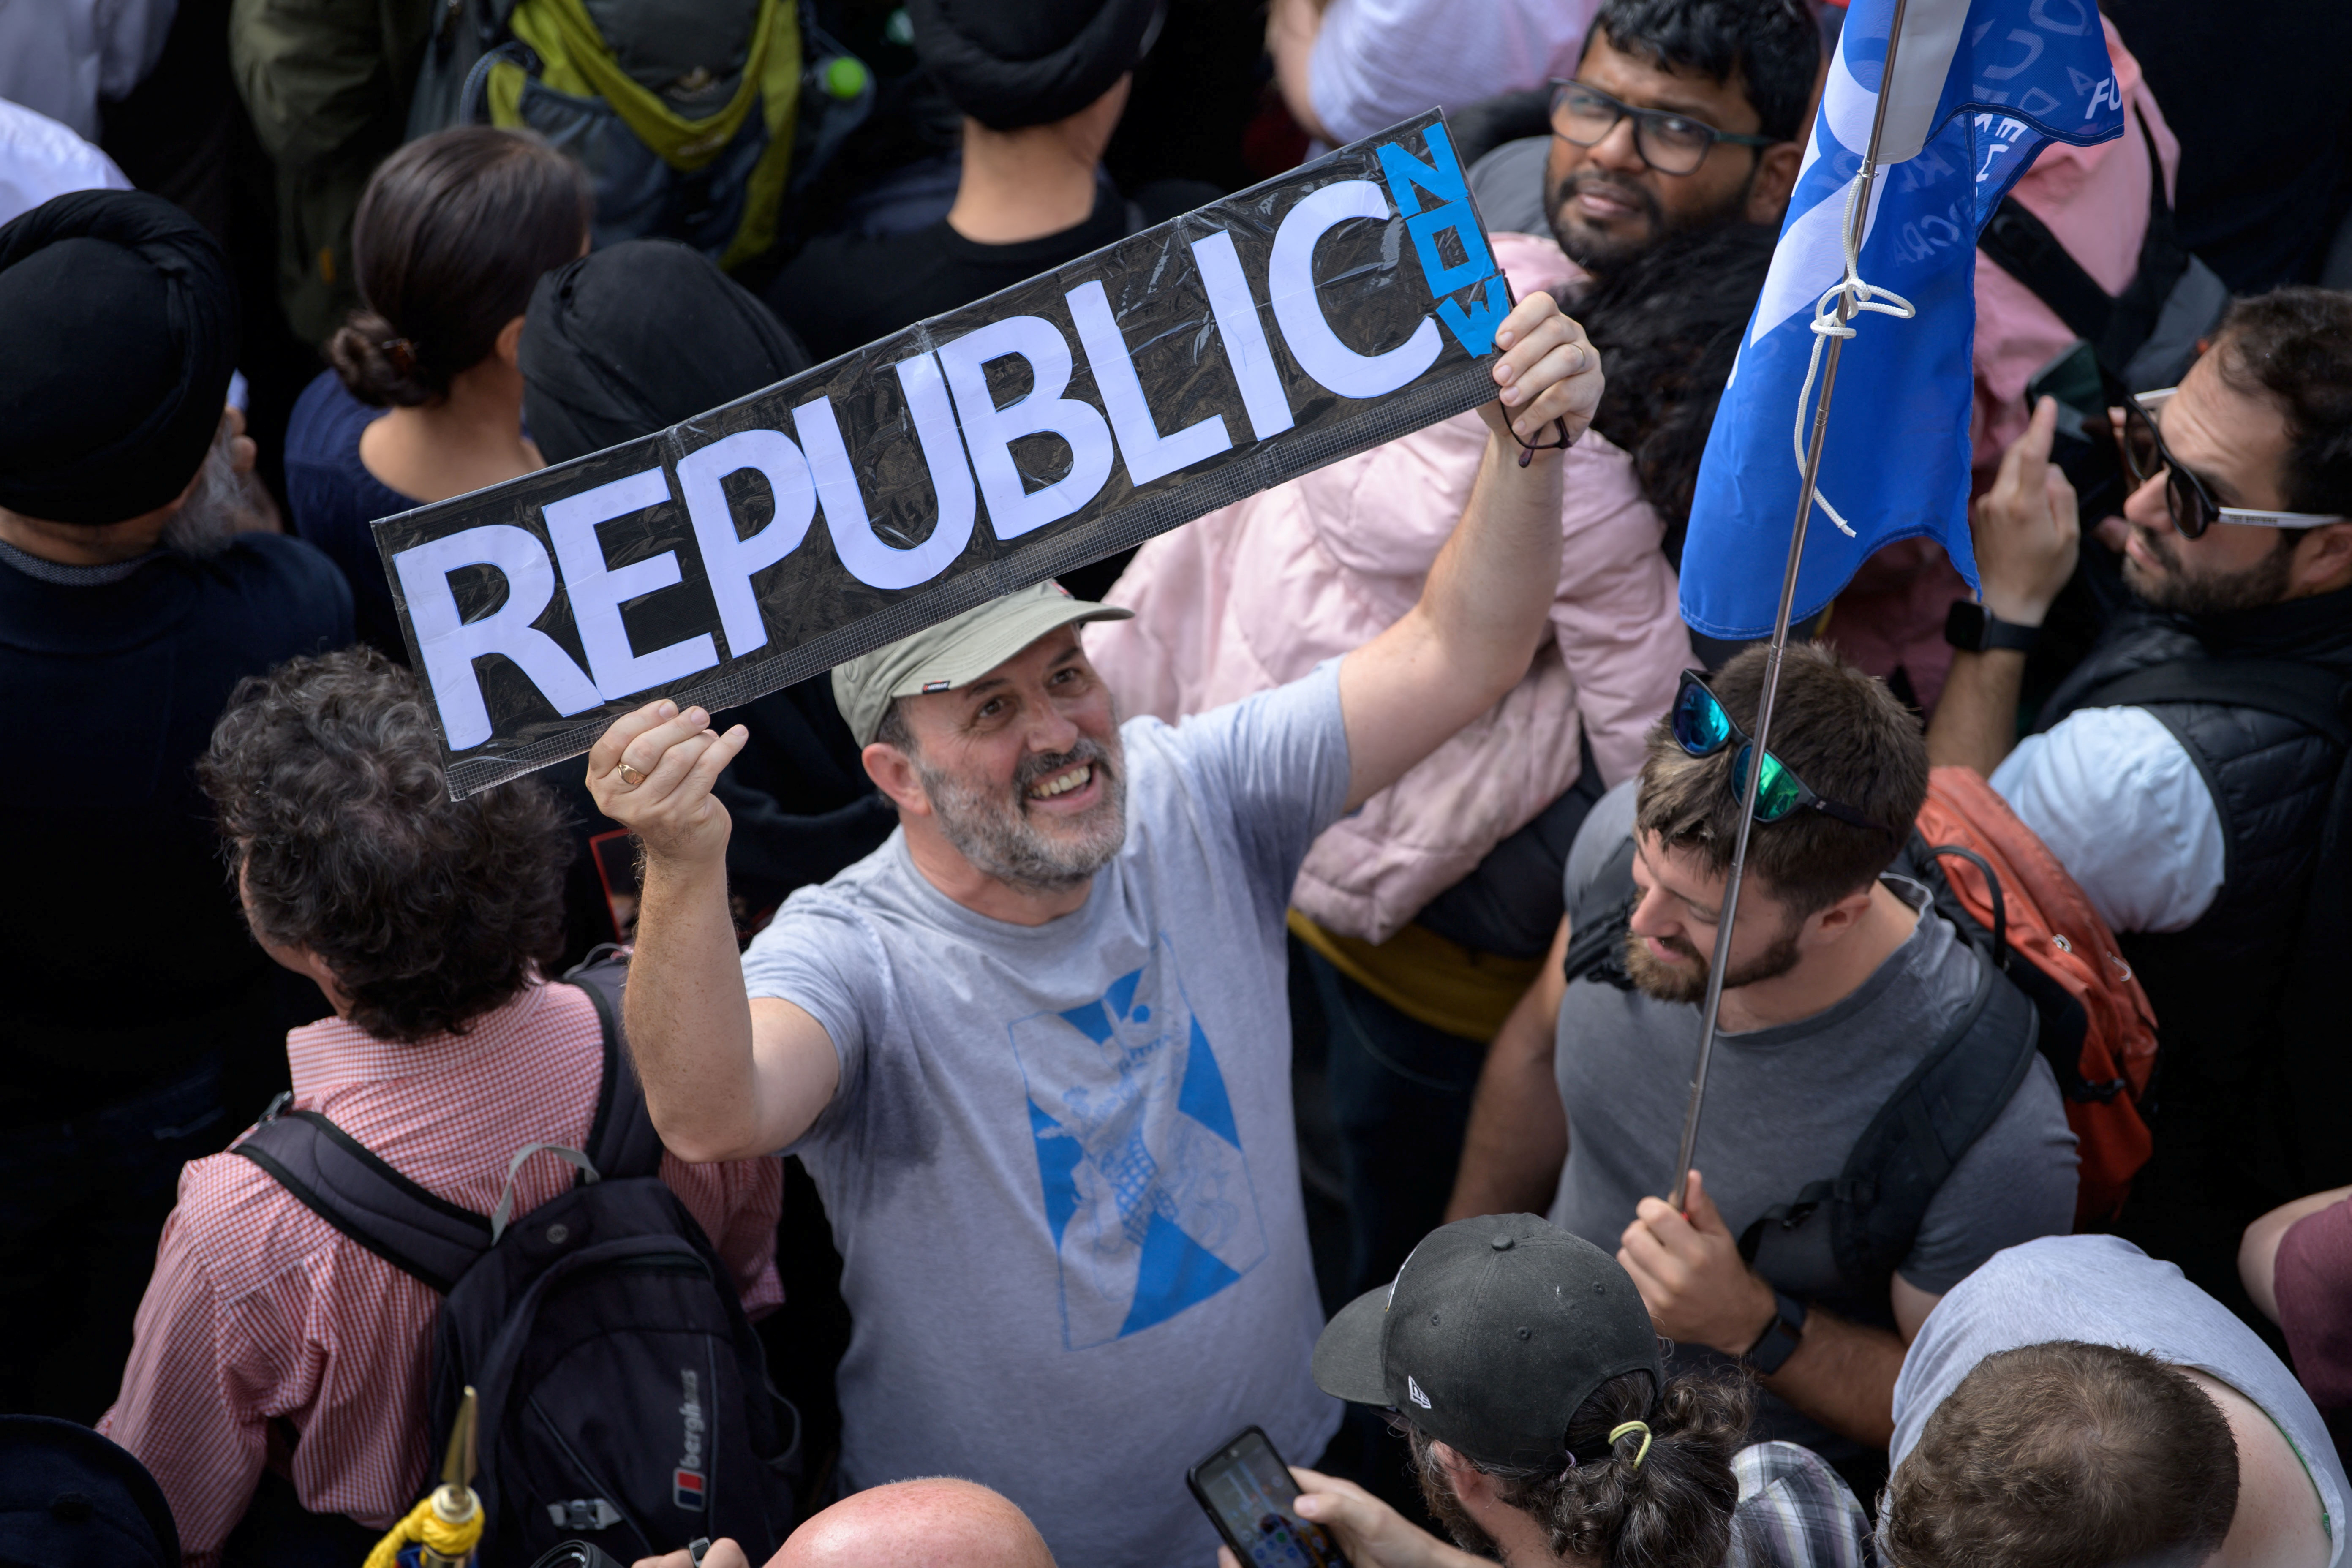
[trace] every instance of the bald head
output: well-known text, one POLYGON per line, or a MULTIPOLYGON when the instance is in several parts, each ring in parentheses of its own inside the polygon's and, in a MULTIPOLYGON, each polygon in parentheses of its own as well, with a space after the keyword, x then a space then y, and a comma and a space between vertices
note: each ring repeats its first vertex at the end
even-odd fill
POLYGON ((795 1531, 765 1568, 1055 1568, 1049 1549, 1024 1513, 1003 1495, 975 1482, 942 1478, 898 1482, 856 1493, 810 1519, 795 1531))

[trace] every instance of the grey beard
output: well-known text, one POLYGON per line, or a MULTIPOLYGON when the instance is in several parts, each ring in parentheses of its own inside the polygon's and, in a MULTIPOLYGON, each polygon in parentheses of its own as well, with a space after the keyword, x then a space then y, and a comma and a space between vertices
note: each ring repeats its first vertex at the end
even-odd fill
POLYGON ((197 473, 193 488, 165 525, 158 542, 168 551, 199 559, 212 558, 224 551, 238 532, 273 527, 269 500, 253 475, 237 473, 231 459, 229 426, 225 421, 197 473))
POLYGON ((1123 750, 1116 741, 1108 748, 1083 737, 1069 752, 1047 757, 1024 756, 1008 795, 990 787, 972 786, 952 773, 930 770, 917 757, 914 764, 944 837, 979 871, 1022 892, 1040 894, 1061 893, 1084 884, 1118 855, 1125 837, 1123 750), (1076 842, 1056 844, 1027 821, 1026 792, 1034 784, 1081 763, 1091 763, 1105 784, 1104 798, 1088 818, 1076 842))

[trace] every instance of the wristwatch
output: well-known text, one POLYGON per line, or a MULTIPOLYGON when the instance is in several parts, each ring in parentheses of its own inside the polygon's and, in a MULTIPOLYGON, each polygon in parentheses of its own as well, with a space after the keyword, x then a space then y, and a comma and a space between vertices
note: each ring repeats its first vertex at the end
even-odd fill
POLYGON ((1800 1344, 1808 1311, 1802 1303, 1776 1289, 1775 1294, 1776 1313, 1773 1320, 1740 1359, 1759 1374, 1768 1376, 1779 1372, 1800 1344))
POLYGON ((1989 613, 1980 604, 1967 600, 1957 600, 1949 607, 1944 630, 1945 641, 1957 649, 1979 654, 1998 648, 2030 654, 2039 642, 2041 628, 2000 620, 1989 613))

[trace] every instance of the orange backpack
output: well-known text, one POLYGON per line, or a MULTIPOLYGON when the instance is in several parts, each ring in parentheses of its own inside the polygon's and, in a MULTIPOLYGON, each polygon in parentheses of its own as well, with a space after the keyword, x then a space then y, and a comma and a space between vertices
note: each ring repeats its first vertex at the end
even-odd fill
POLYGON ((1995 950, 2023 956, 2025 963, 2007 963, 2006 975, 2032 1001, 2041 1018, 2040 1047, 2056 1073, 2080 1154, 2076 1226, 2103 1223, 2116 1216, 2152 1145, 2140 1108, 2157 1058, 2156 1021, 2148 1000, 2107 925, 2064 868, 1977 772, 1962 765, 1934 768, 1916 828, 1929 859, 1921 868, 1935 889, 1939 911, 1993 935, 1995 950))

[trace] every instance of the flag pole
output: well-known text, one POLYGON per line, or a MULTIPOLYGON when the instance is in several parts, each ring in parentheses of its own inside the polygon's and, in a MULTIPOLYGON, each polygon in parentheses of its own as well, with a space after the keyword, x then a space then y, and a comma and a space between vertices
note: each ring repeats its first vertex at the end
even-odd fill
MULTIPOLYGON (((1741 799, 1752 805, 1740 813, 1705 994, 1699 1045, 1668 1202, 1675 1209, 1683 1211, 1718 1023, 1720 1004, 1740 894, 1762 763, 1769 740, 1804 543, 1814 503, 1829 414, 1844 336, 1832 334, 1826 346, 1820 395, 1808 440, 1800 493, 1752 736, 1741 799)), ((1893 69, 1908 0, 1896 0, 1868 143, 1846 221, 1845 253, 1857 256, 1867 215, 1894 79, 1893 69)), ((1856 311, 1853 295, 1842 293, 1837 307, 1839 325, 1849 326, 1856 311)))

